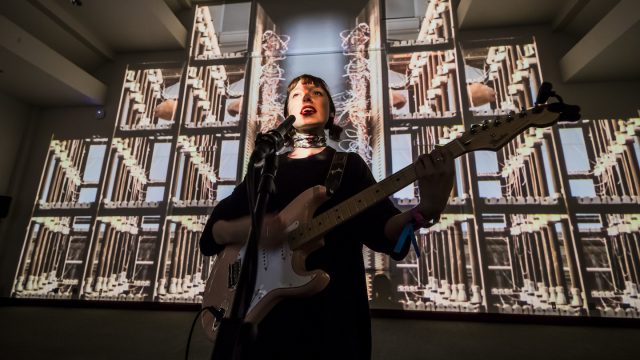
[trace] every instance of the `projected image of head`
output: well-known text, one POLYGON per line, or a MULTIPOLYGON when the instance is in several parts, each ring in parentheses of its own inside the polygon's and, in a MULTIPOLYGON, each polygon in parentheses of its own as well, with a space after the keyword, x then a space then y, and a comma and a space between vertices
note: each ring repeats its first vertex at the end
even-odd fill
POLYGON ((517 39, 505 39, 492 42, 488 40, 481 43, 463 44, 465 68, 464 70, 470 107, 473 114, 478 116, 504 114, 533 106, 542 79, 535 42, 531 39, 527 40, 517 39))
POLYGON ((204 128, 237 126, 242 115, 242 105, 244 93, 244 67, 239 65, 200 65, 188 66, 183 109, 183 125, 188 128, 204 128))
POLYGON ((387 57, 389 72, 388 79, 389 83, 390 111, 393 119, 419 119, 455 117, 458 113, 457 71, 455 54, 455 50, 446 50, 442 51, 425 51, 409 53, 391 54, 387 57))
POLYGON ((125 74, 118 113, 119 130, 125 131, 136 130, 170 129, 176 121, 176 112, 181 84, 182 68, 176 65, 168 65, 164 67, 156 67, 150 68, 141 64, 141 66, 129 66, 125 74))

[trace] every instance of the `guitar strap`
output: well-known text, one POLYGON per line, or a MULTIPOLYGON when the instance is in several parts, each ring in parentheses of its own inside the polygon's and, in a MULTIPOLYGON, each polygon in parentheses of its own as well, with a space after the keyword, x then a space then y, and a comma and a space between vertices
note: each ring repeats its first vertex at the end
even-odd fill
POLYGON ((340 186, 347 160, 347 153, 343 152, 338 152, 336 151, 333 157, 331 166, 326 178, 325 182, 326 192, 329 197, 333 196, 340 186))

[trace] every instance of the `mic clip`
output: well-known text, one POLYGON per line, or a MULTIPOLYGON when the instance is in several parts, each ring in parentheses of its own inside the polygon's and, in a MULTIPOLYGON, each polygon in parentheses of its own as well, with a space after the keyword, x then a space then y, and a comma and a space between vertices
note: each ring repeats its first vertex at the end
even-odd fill
POLYGON ((294 115, 289 115, 278 127, 267 132, 258 134, 255 141, 255 147, 251 157, 254 164, 257 164, 263 160, 268 155, 277 153, 284 145, 285 139, 285 134, 292 128, 296 118, 294 115))
POLYGON ((284 139, 278 132, 274 131, 269 131, 266 133, 259 133, 256 138, 254 151, 252 155, 254 158, 256 164, 262 160, 268 155, 276 152, 282 147, 284 143, 284 139))

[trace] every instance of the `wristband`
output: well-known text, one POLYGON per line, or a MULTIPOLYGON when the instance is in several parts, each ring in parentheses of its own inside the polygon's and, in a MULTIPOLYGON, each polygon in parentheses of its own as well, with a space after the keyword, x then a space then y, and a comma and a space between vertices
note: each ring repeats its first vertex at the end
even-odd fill
POLYGON ((417 227, 426 228, 430 227, 434 225, 439 221, 440 217, 440 216, 434 217, 436 218, 431 218, 427 220, 421 211, 417 208, 414 208, 410 210, 413 220, 413 222, 417 227))

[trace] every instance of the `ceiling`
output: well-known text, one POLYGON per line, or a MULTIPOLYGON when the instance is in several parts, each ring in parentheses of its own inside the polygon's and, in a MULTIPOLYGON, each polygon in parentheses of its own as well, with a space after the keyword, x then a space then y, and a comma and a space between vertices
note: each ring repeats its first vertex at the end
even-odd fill
MULTIPOLYGON (((200 0, 81 0, 82 6, 74 6, 71 0, 1 0, 0 5, 0 92, 35 106, 68 106, 102 104, 106 98, 107 86, 92 75, 99 67, 115 59, 118 54, 132 52, 184 50, 187 45, 189 12, 200 0)), ((640 53, 640 0, 459 0, 456 8, 460 30, 470 30, 523 25, 548 25, 553 31, 568 34, 578 40, 571 49, 558 60, 565 82, 625 80, 640 80, 640 67, 635 65, 640 53)), ((395 2, 409 2, 413 0, 387 0, 389 7, 395 2)))

